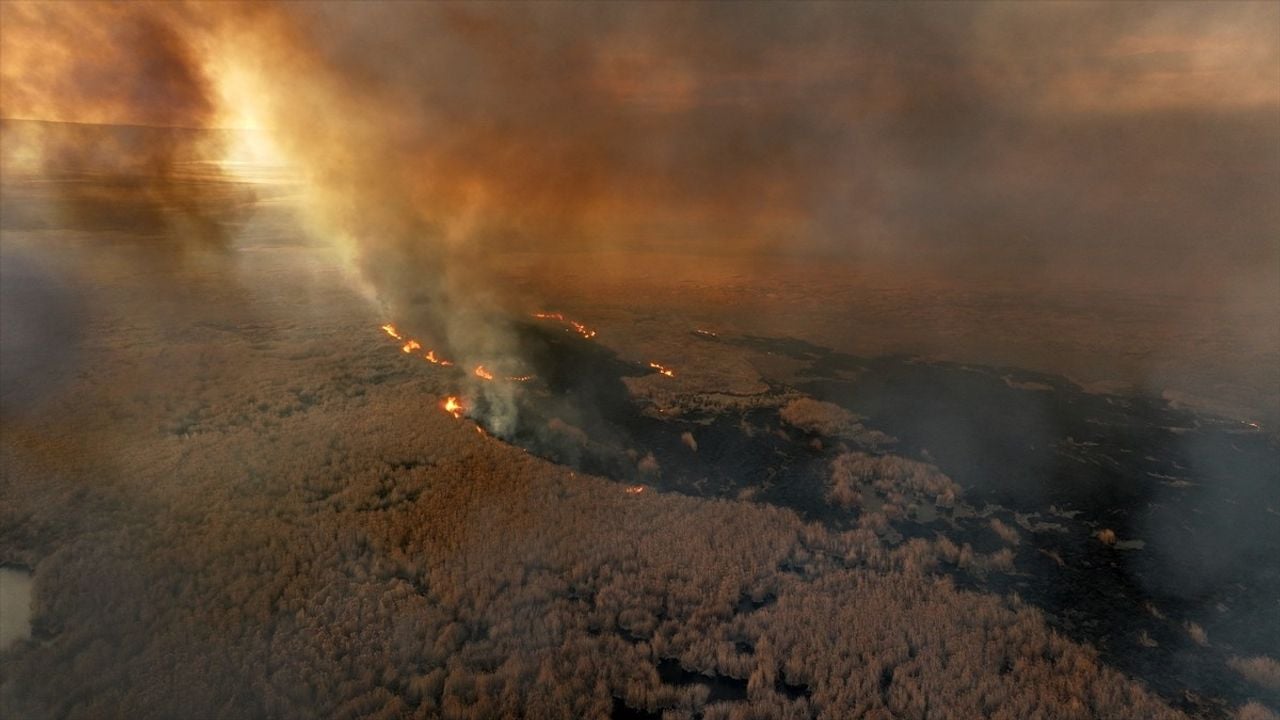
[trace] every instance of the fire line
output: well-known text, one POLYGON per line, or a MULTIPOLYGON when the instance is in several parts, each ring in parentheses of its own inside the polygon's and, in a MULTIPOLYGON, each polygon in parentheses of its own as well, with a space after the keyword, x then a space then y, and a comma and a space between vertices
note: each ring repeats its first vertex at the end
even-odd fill
POLYGON ((667 377, 674 378, 674 370, 651 360, 649 363, 649 367, 656 370, 659 373, 667 377))

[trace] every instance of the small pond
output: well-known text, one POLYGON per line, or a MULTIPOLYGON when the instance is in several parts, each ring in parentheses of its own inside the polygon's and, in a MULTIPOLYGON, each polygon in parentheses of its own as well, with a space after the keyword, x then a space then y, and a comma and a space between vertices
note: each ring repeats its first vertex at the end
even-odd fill
POLYGON ((0 567, 0 649, 6 649, 13 643, 31 636, 31 600, 33 585, 32 573, 22 568, 0 567))

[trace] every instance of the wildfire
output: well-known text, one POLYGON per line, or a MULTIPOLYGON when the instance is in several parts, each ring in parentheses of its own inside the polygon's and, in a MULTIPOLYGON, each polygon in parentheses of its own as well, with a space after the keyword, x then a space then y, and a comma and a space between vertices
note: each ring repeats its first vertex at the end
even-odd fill
POLYGON ((656 362, 649 362, 649 367, 656 370, 659 373, 667 377, 674 378, 674 370, 666 367, 656 362))
MULTIPOLYGON (((396 340, 404 341, 401 347, 402 352, 409 354, 422 349, 422 345, 418 340, 410 338, 406 339, 394 325, 388 323, 380 327, 389 336, 396 340)), ((420 356, 426 361, 442 367, 451 367, 454 363, 437 355, 434 349, 428 349, 420 356)), ((477 365, 473 371, 475 376, 488 381, 494 380, 496 376, 483 365, 477 365)), ((526 375, 506 376, 505 380, 513 382, 527 382, 534 379, 534 375, 528 374, 526 375)), ((462 408, 455 398, 450 398, 455 408, 446 408, 449 412, 453 413, 456 408, 460 414, 462 408)), ((561 317, 557 313, 553 319, 561 317)))
MULTIPOLYGON (((418 340, 410 338, 406 339, 393 324, 388 323, 381 326, 381 328, 387 335, 396 340, 400 340, 404 341, 401 349, 403 353, 409 354, 422 349, 422 345, 418 340)), ((437 356, 433 349, 428 349, 422 356, 426 361, 445 367, 453 365, 453 362, 437 356)))
POLYGON ((434 352, 434 350, 428 350, 423 356, 424 359, 432 363, 447 367, 453 364, 451 361, 440 359, 434 352))
POLYGON ((577 333, 585 339, 590 339, 596 336, 597 332, 591 329, 579 322, 565 318, 562 313, 537 312, 532 314, 535 319, 556 321, 567 326, 566 330, 570 329, 577 333))
POLYGON ((465 410, 465 408, 456 396, 449 396, 442 402, 441 406, 444 410, 452 415, 456 419, 460 418, 465 410))
POLYGON ((637 495, 643 493, 646 487, 642 485, 633 485, 625 488, 624 492, 631 495, 637 495))

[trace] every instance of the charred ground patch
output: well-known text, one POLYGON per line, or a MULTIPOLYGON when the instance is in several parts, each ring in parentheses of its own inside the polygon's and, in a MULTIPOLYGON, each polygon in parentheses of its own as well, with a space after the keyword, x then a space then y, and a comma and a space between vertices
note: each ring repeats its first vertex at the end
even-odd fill
MULTIPOLYGON (((907 357, 858 358, 792 339, 717 337, 714 341, 793 357, 808 364, 791 386, 771 383, 771 393, 801 393, 855 412, 867 428, 895 437, 891 452, 935 465, 963 486, 969 507, 988 509, 977 516, 896 520, 892 528, 901 538, 945 536, 985 553, 1003 547, 988 525, 995 515, 1022 534, 1012 574, 954 572, 963 587, 1016 593, 1045 610, 1062 632, 1097 646, 1108 660, 1185 706, 1184 690, 1235 701, 1256 693, 1224 665, 1226 652, 1263 653, 1280 643, 1275 625, 1256 622, 1268 609, 1266 598, 1280 594, 1280 580, 1270 559, 1280 553, 1279 480, 1280 450, 1275 437, 1229 420, 1204 416, 1151 397, 1091 394, 1061 377, 1020 370, 923 361, 907 357), (1192 619, 1202 624, 1221 643, 1208 651, 1193 651, 1181 624, 1192 619), (1122 540, 1144 540, 1141 549, 1099 541, 1101 529, 1110 529, 1122 540), (1248 542, 1227 548, 1225 532, 1248 542)), ((518 330, 522 349, 540 380, 520 396, 520 424, 508 440, 546 458, 618 480, 697 496, 744 497, 793 509, 838 529, 855 524, 859 513, 835 507, 825 497, 832 459, 844 446, 837 442, 822 443, 783 422, 777 406, 665 416, 629 392, 624 380, 654 371, 620 358, 605 345, 532 323, 518 330), (696 450, 681 438, 686 432, 696 436, 696 450), (576 429, 558 433, 557 423, 576 429)))

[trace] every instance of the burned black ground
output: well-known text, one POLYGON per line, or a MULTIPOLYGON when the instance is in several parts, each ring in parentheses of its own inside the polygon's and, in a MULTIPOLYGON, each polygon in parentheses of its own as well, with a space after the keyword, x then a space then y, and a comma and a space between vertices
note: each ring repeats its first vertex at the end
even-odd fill
MULTIPOLYGON (((1061 632, 1097 647, 1107 661, 1144 681, 1168 700, 1189 710, 1212 711, 1260 694, 1224 664, 1228 656, 1268 653, 1280 645, 1280 625, 1274 622, 1280 590, 1280 470, 1280 444, 1275 435, 1233 420, 1202 415, 1154 397, 1091 394, 1065 378, 1013 368, 982 367, 902 357, 860 358, 795 340, 752 337, 696 339, 799 359, 808 365, 786 384, 768 377, 771 395, 802 393, 856 412, 866 427, 894 437, 887 452, 932 463, 963 486, 967 511, 924 522, 906 518, 893 524, 899 536, 944 536, 987 553, 1003 546, 988 524, 994 517, 1021 532, 1013 574, 954 572, 963 586, 1018 595, 1042 608, 1061 632), (1189 621, 1201 625, 1212 640, 1211 648, 1196 647, 1184 629, 1189 621), (1101 529, 1113 530, 1122 543, 1110 546, 1095 536, 1101 529)), ((853 526, 857 515, 824 499, 832 460, 842 447, 784 424, 777 406, 665 416, 631 394, 623 380, 653 371, 622 359, 604 345, 530 323, 518 329, 523 352, 540 381, 520 396, 520 424, 506 440, 549 459, 629 483, 700 496, 744 497, 795 509, 805 517, 838 528, 853 526), (547 429, 556 420, 586 433, 570 436, 547 429), (697 436, 696 452, 681 440, 686 431, 697 436)))

